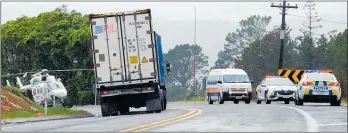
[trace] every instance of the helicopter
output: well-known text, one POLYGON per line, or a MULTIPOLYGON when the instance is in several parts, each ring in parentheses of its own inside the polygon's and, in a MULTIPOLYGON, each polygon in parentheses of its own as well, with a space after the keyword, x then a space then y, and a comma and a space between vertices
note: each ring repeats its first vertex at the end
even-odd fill
MULTIPOLYGON (((92 69, 82 69, 60 70, 50 70, 44 69, 39 72, 36 73, 32 72, 28 72, 24 73, 23 78, 26 78, 28 73, 34 73, 31 77, 31 78, 29 82, 31 83, 27 85, 23 85, 20 78, 16 76, 16 79, 20 89, 24 95, 28 97, 34 101, 39 105, 40 105, 44 106, 45 98, 45 94, 47 97, 47 106, 49 107, 53 107, 60 106, 70 108, 73 106, 67 102, 63 101, 66 99, 67 95, 67 91, 60 78, 56 78, 55 76, 51 75, 49 75, 48 71, 77 71, 90 70, 94 70, 92 69)), ((6 82, 9 87, 10 85, 7 79, 6 82)))

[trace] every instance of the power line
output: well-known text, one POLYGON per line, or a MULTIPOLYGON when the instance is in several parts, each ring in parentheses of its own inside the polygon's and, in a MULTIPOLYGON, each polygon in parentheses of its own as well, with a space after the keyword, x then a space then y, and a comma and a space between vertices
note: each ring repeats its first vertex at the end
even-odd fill
MULTIPOLYGON (((321 21, 329 22, 333 23, 342 24, 347 24, 347 23, 335 21, 325 20, 321 19, 321 21)), ((308 20, 308 17, 296 15, 291 14, 287 14, 287 15, 292 16, 304 18, 307 18, 308 20)))

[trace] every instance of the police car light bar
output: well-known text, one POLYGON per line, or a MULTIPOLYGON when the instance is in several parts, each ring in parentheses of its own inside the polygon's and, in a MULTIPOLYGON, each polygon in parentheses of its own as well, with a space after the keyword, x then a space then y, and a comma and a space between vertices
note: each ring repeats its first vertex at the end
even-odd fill
POLYGON ((327 69, 321 70, 316 70, 308 69, 304 72, 309 73, 332 73, 332 70, 327 69))
POLYGON ((268 76, 267 74, 266 78, 287 78, 284 76, 268 76))

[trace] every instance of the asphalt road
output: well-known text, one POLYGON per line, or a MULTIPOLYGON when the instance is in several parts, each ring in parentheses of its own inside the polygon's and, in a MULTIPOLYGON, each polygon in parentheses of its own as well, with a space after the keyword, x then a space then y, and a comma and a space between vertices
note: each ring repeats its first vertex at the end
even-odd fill
POLYGON ((177 117, 187 113, 192 109, 197 109, 201 111, 198 115, 186 120, 178 120, 167 125, 160 126, 147 130, 153 132, 166 132, 183 131, 204 132, 208 131, 217 132, 241 132, 245 131, 272 132, 295 132, 299 131, 330 132, 347 132, 347 106, 333 107, 326 104, 307 103, 303 106, 296 106, 292 103, 286 105, 282 103, 273 103, 269 105, 263 104, 259 105, 255 103, 245 104, 242 102, 234 105, 231 101, 221 105, 217 104, 210 105, 205 102, 179 103, 168 103, 168 110, 158 114, 155 113, 151 114, 145 113, 143 108, 132 110, 133 112, 129 115, 106 117, 101 117, 100 108, 96 106, 74 107, 86 110, 96 115, 96 117, 59 120, 20 124, 6 125, 1 127, 1 131, 6 132, 20 131, 21 132, 29 131, 34 132, 77 132, 116 132, 146 124, 177 117))

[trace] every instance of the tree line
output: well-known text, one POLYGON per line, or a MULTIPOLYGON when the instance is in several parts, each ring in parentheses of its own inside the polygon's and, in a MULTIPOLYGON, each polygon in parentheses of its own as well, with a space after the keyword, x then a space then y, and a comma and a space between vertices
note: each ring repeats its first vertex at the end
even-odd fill
MULTIPOLYGON (((37 71, 44 69, 52 70, 63 69, 93 68, 92 50, 88 16, 75 11, 68 11, 68 7, 64 5, 52 11, 40 13, 38 16, 31 17, 23 16, 7 22, 1 26, 1 63, 2 75, 9 73, 17 73, 37 71)), ((218 58, 213 67, 207 69, 209 57, 202 52, 202 48, 198 45, 188 44, 179 44, 164 54, 164 59, 168 61, 173 65, 171 75, 167 77, 166 82, 168 90, 168 100, 172 101, 189 98, 200 95, 201 76, 206 74, 210 69, 223 67, 225 68, 235 66, 245 69, 254 81, 259 81, 268 73, 276 74, 277 70, 279 51, 279 25, 268 31, 267 27, 273 18, 266 16, 252 15, 240 21, 240 26, 237 30, 226 35, 226 44, 216 44, 224 47, 224 49, 218 53, 218 58), (197 78, 193 79, 193 59, 195 58, 197 78), (194 81, 197 86, 192 86, 194 81)), ((346 57, 347 41, 347 29, 341 32, 331 32, 314 39, 304 32, 303 35, 295 38, 290 37, 291 30, 288 26, 285 38, 284 57, 284 67, 289 68, 305 68, 309 66, 316 68, 326 68, 333 69, 342 86, 347 85, 346 70, 347 61, 346 57)), ((54 75, 61 78, 68 91, 68 99, 74 104, 94 104, 93 84, 95 79, 93 71, 81 71, 79 72, 55 72, 54 75)), ((6 78, 14 82, 16 77, 9 77, 1 79, 4 86, 6 78)), ((29 84, 27 80, 25 84, 29 84)))

